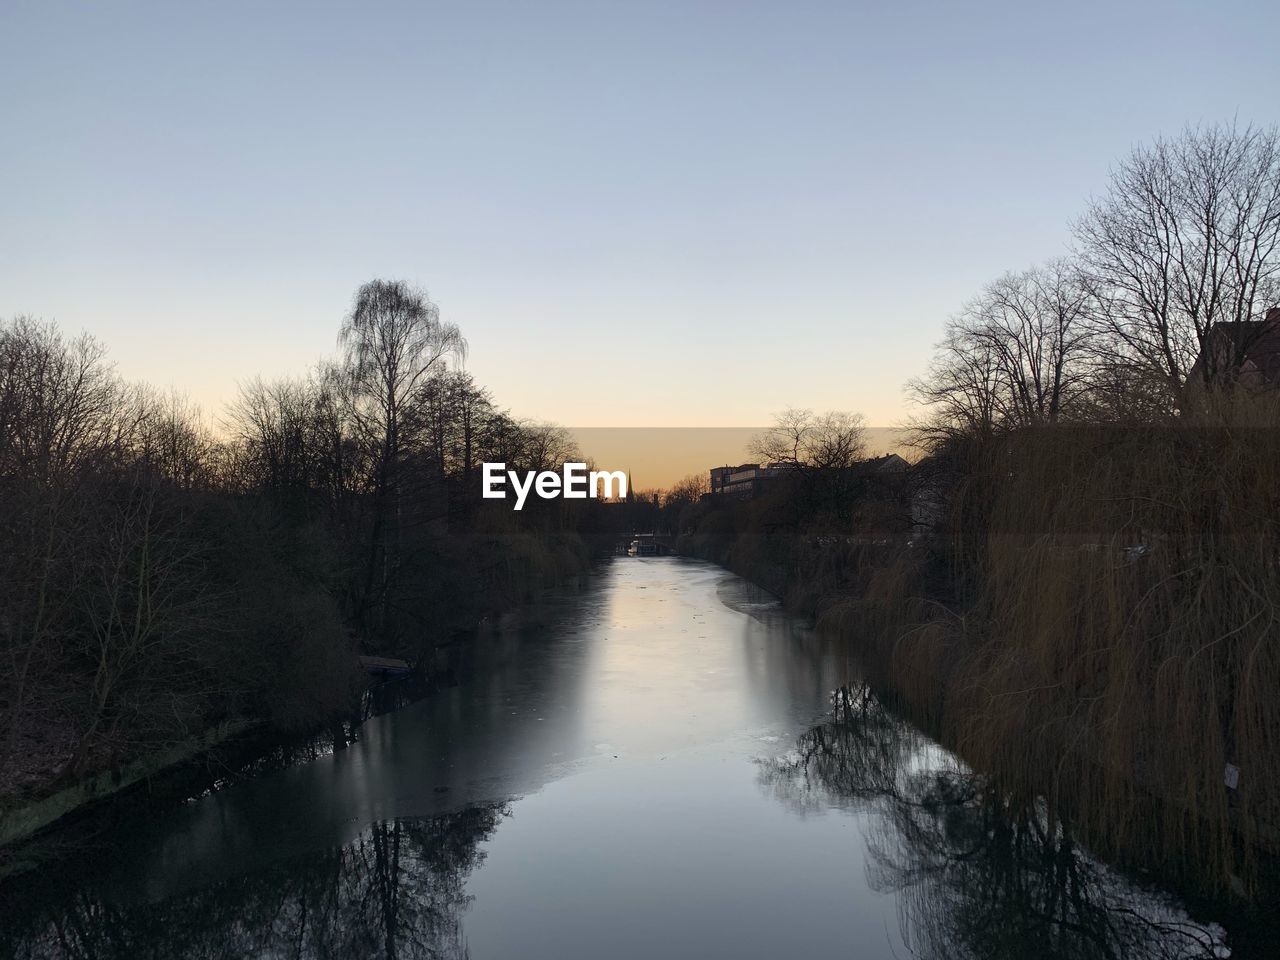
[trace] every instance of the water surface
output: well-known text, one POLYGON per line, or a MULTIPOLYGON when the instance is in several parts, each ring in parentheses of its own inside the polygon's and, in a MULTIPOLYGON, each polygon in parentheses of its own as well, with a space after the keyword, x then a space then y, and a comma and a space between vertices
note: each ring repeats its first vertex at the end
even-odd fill
POLYGON ((944 751, 892 714, 861 684, 848 658, 743 581, 712 565, 676 558, 619 558, 594 577, 584 591, 552 599, 534 622, 499 631, 485 642, 469 681, 367 723, 348 749, 224 788, 127 828, 113 851, 90 858, 69 877, 46 869, 6 911, 0 948, 16 956, 625 958, 942 957, 1186 957, 1227 955, 1221 927, 1192 919, 1172 897, 1140 887, 1096 861, 1032 810, 1018 810, 944 751))

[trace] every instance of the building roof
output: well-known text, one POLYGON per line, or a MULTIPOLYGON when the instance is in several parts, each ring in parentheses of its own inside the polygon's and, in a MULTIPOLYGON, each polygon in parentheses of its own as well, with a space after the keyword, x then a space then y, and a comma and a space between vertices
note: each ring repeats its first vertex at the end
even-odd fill
POLYGON ((852 470, 857 474, 868 475, 888 475, 905 471, 909 466, 908 462, 902 457, 894 452, 881 456, 861 461, 853 466, 852 470))
POLYGON ((1218 322, 1209 331, 1200 353, 1188 374, 1189 381, 1204 378, 1206 365, 1212 360, 1209 378, 1218 382, 1251 382, 1259 385, 1280 386, 1280 307, 1271 307, 1263 320, 1218 322))

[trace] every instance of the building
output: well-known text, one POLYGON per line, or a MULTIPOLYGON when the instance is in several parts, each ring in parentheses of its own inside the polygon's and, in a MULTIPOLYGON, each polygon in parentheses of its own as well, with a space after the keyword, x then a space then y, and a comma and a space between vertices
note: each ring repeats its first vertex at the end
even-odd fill
POLYGON ((848 469, 851 476, 860 478, 869 477, 886 478, 904 475, 909 468, 909 464, 901 455, 890 453, 882 456, 860 461, 848 469))
MULTIPOLYGON (((787 463, 774 463, 763 465, 756 463, 748 463, 735 466, 713 467, 710 472, 710 490, 713 497, 719 495, 748 499, 758 496, 771 484, 797 468, 787 463)), ((904 475, 909 467, 907 461, 897 454, 888 454, 883 456, 862 461, 829 475, 845 480, 861 482, 887 480, 904 475)))
POLYGON ((1215 385, 1237 384, 1257 388, 1280 388, 1280 307, 1271 307, 1263 320, 1218 322, 1207 332, 1198 357, 1188 373, 1188 384, 1215 385))
POLYGON ((710 488, 712 496, 721 495, 747 499, 760 495, 769 484, 784 475, 786 467, 778 464, 761 465, 757 463, 748 463, 735 466, 724 466, 712 468, 710 472, 710 488))

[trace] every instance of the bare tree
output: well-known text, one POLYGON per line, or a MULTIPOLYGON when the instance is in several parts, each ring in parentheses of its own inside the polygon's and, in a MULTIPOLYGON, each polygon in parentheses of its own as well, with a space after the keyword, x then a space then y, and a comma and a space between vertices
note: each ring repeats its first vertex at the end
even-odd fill
POLYGON ((1093 204, 1075 228, 1082 258, 1096 298, 1096 320, 1106 361, 1163 394, 1169 407, 1180 405, 1186 377, 1217 323, 1231 324, 1229 357, 1219 358, 1211 352, 1201 370, 1208 381, 1217 376, 1222 362, 1238 365, 1255 330, 1242 321, 1258 320, 1276 300, 1280 277, 1280 132, 1275 128, 1240 127, 1234 124, 1186 129, 1179 137, 1139 147, 1114 170, 1108 192, 1093 204))
POLYGON ((458 476, 466 483, 473 474, 482 433, 488 419, 495 413, 489 391, 476 384, 473 377, 465 371, 450 371, 444 375, 430 378, 421 391, 420 406, 425 419, 428 441, 435 458, 449 474, 458 476))
POLYGON ((857 483, 851 475, 853 466, 865 458, 866 438, 864 421, 861 415, 838 411, 816 414, 806 409, 788 409, 776 416, 774 426, 754 438, 750 446, 751 452, 766 463, 782 467, 789 472, 797 494, 792 504, 822 518, 843 522, 850 518, 857 483))
POLYGON ((113 491, 111 507, 97 512, 82 548, 81 576, 76 590, 87 631, 84 654, 93 667, 87 701, 82 708, 78 744, 73 764, 79 771, 102 740, 117 754, 135 746, 166 743, 174 729, 203 715, 202 706, 218 689, 202 666, 202 654, 216 644, 225 613, 208 583, 195 541, 183 531, 182 513, 149 478, 139 477, 136 484, 113 491))
POLYGON ((353 388, 357 425, 375 447, 373 489, 374 507, 365 583, 364 607, 375 605, 375 585, 383 595, 395 560, 394 536, 387 536, 399 504, 399 469, 406 451, 417 441, 412 406, 413 398, 429 376, 444 369, 450 357, 465 358, 466 343, 456 325, 441 322, 438 309, 425 293, 398 281, 373 280, 357 290, 352 310, 341 328, 340 341, 345 351, 345 368, 353 388))
POLYGON ((678 509, 689 504, 695 503, 710 490, 709 479, 706 473, 694 473, 686 476, 664 491, 661 498, 664 509, 670 507, 678 509))
POLYGON ((239 395, 227 412, 226 427, 238 446, 241 457, 241 478, 251 486, 270 491, 278 497, 308 489, 314 477, 316 451, 312 449, 315 431, 315 396, 310 384, 303 380, 283 379, 268 383, 257 378, 239 387, 239 395))
POLYGON ((6 731, 0 761, 13 759, 21 731, 32 726, 29 715, 37 690, 44 705, 40 722, 50 721, 49 680, 57 675, 69 635, 76 559, 83 545, 86 516, 91 515, 95 474, 117 467, 126 449, 131 419, 121 415, 122 388, 98 343, 87 336, 67 339, 52 325, 21 317, 0 326, 0 493, 6 508, 0 518, 0 661, 0 701, 6 705, 6 731))
POLYGON ((984 436, 1005 428, 1054 423, 1067 416, 1083 414, 1095 369, 1089 320, 1090 294, 1074 263, 1059 259, 1039 268, 1007 274, 990 284, 948 324, 945 339, 939 344, 928 376, 908 386, 915 398, 930 409, 925 419, 916 424, 927 443, 937 443, 955 435, 984 436))
POLYGON ((176 488, 186 491, 208 486, 214 482, 213 471, 219 460, 218 444, 204 422, 199 409, 186 398, 177 393, 161 394, 147 387, 136 387, 129 391, 128 400, 119 413, 133 425, 132 459, 135 465, 142 467, 176 488))
POLYGON ((1090 296, 1075 264, 1057 259, 1044 266, 1018 274, 1009 274, 989 286, 979 305, 975 334, 990 344, 997 359, 1006 391, 1005 414, 1014 422, 1028 424, 1056 422, 1070 408, 1087 386, 1090 372, 1090 337, 1086 322, 1090 296))
POLYGON ((525 469, 538 471, 559 469, 564 463, 582 461, 582 455, 573 437, 566 428, 552 423, 525 422, 520 425, 522 439, 520 452, 516 461, 525 469))
POLYGON ((838 469, 849 467, 864 457, 866 446, 864 420, 861 415, 838 411, 815 414, 812 410, 789 408, 776 416, 774 425, 753 439, 750 446, 751 453, 765 462, 787 466, 797 471, 838 469))
POLYGON ((989 343, 973 340, 964 326, 953 320, 948 324, 944 338, 937 346, 927 374, 908 383, 908 392, 927 412, 912 423, 921 444, 928 449, 939 449, 949 442, 962 437, 989 436, 994 433, 999 419, 1000 370, 998 354, 989 343))
POLYGON ((0 353, 4 379, 0 389, 0 470, 31 477, 45 484, 78 475, 119 455, 128 424, 116 417, 123 387, 105 358, 105 349, 91 337, 83 336, 68 340, 55 327, 21 316, 0 330, 0 353))

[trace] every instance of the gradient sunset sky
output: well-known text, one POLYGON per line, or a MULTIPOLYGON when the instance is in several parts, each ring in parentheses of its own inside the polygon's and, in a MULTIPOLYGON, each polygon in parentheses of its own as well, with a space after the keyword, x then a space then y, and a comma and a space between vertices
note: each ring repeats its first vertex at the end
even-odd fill
POLYGON ((1138 142, 1201 120, 1277 121, 1279 4, 1257 3, 350 3, 4 3, 0 4, 0 178, 0 315, 33 314, 102 338, 124 375, 178 388, 216 412, 245 378, 298 373, 329 352, 355 287, 378 275, 421 284, 471 342, 470 369, 514 414, 579 426, 716 426, 760 424, 786 405, 861 411, 873 425, 892 425, 907 413, 902 384, 922 371, 944 320, 988 279, 1065 251, 1071 219, 1105 183, 1108 166, 1138 142))

